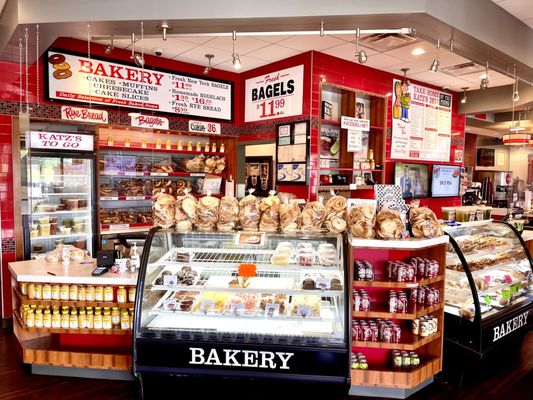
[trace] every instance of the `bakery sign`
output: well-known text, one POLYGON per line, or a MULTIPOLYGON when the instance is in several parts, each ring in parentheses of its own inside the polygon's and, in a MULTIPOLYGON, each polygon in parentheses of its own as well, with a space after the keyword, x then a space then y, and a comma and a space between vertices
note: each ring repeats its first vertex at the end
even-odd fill
POLYGON ((261 368, 275 370, 290 370, 289 362, 295 353, 285 352, 259 351, 251 350, 225 349, 218 349, 212 348, 208 350, 196 347, 189 347, 190 354, 189 365, 207 365, 232 367, 261 368))
POLYGON ((148 128, 165 129, 169 129, 169 120, 166 118, 156 116, 152 116, 137 114, 130 114, 132 127, 148 128))
POLYGON ((190 120, 188 125, 189 127, 189 131, 192 132, 202 133, 215 134, 221 134, 221 124, 217 123, 201 121, 198 121, 190 120))
POLYGON ((259 121, 301 115, 303 107, 303 87, 304 65, 300 65, 286 69, 281 70, 247 79, 245 83, 245 122, 259 121))
POLYGON ((500 339, 526 325, 527 325, 528 319, 529 311, 520 314, 504 322, 493 327, 493 338, 492 342, 496 342, 500 339))
POLYGON ((149 68, 142 68, 50 50, 46 53, 45 76, 48 84, 47 99, 115 106, 175 114, 188 117, 197 117, 229 121, 233 120, 233 87, 231 82, 211 79, 183 74, 168 73, 149 68))
POLYGON ((67 106, 61 106, 61 119, 65 120, 74 121, 94 123, 108 123, 108 115, 107 111, 103 110, 97 110, 67 106))
POLYGON ((31 131, 26 133, 26 143, 28 148, 35 149, 61 150, 78 151, 92 151, 94 147, 94 139, 93 135, 52 132, 31 131))

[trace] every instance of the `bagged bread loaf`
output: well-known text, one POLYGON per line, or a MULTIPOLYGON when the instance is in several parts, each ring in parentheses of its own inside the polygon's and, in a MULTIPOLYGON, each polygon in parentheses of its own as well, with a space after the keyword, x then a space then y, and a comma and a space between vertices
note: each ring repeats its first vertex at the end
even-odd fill
POLYGON ((283 232, 292 232, 296 231, 300 228, 301 220, 301 211, 299 205, 295 202, 287 202, 280 205, 280 226, 283 232))
POLYGON ((196 217, 196 209, 198 204, 198 200, 192 195, 188 194, 188 190, 185 190, 186 194, 177 198, 175 204, 175 221, 176 229, 181 232, 186 232, 191 231, 196 217))
POLYGON ((376 220, 376 236, 381 239, 399 239, 402 237, 402 233, 404 229, 404 225, 401 218, 400 212, 395 210, 391 210, 384 206, 383 206, 377 215, 376 220))
POLYGON ((237 225, 239 220, 239 201, 234 197, 230 197, 226 196, 221 198, 219 209, 219 213, 217 225, 217 229, 220 231, 230 231, 234 229, 237 225))
POLYGON ((321 230, 324 221, 325 215, 325 207, 321 201, 314 201, 306 204, 302 212, 301 217, 302 221, 301 230, 309 232, 317 232, 321 230))
POLYGON ((240 200, 239 205, 239 220, 243 230, 248 231, 254 231, 258 230, 260 219, 260 203, 258 199, 253 195, 253 189, 251 189, 249 195, 240 200))
POLYGON ((325 208, 325 218, 324 227, 329 231, 335 233, 341 233, 345 230, 347 225, 345 220, 346 212, 346 207, 347 203, 345 198, 337 195, 333 195, 326 203, 325 208))
POLYGON ((175 224, 175 201, 174 197, 168 194, 164 193, 157 193, 152 199, 153 203, 154 217, 154 224, 163 228, 169 228, 175 224))
POLYGON ((269 196, 263 199, 260 206, 261 216, 260 223, 259 227, 261 231, 274 232, 278 230, 280 222, 279 212, 280 210, 280 199, 274 195, 275 191, 271 191, 269 196))
POLYGON ((424 207, 414 207, 413 204, 409 212, 409 220, 413 237, 418 238, 431 238, 441 236, 443 232, 434 212, 428 208, 424 207))
POLYGON ((360 238, 371 238, 375 237, 374 227, 376 222, 376 217, 375 206, 368 204, 358 205, 353 206, 348 214, 348 225, 350 233, 355 237, 360 238))
POLYGON ((203 231, 209 231, 214 230, 218 221, 218 216, 219 206, 220 200, 208 194, 207 196, 203 197, 199 200, 198 205, 196 211, 196 219, 195 224, 198 230, 203 231))

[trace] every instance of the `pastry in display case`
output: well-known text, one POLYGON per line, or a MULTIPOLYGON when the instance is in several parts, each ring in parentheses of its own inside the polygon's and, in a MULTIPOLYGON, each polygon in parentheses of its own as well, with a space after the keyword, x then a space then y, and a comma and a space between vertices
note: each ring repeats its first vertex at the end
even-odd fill
POLYGON ((349 373, 349 301, 347 295, 344 237, 339 234, 286 234, 259 232, 180 232, 174 229, 153 228, 148 236, 140 272, 134 331, 134 372, 143 383, 153 378, 181 376, 182 381, 193 376, 208 379, 229 377, 244 370, 250 378, 320 383, 346 393, 349 373), (225 356, 229 351, 233 355, 229 362, 213 362, 215 357, 225 356), (246 235, 256 235, 260 240, 245 240, 246 235), (261 360, 265 355, 272 361, 261 360))

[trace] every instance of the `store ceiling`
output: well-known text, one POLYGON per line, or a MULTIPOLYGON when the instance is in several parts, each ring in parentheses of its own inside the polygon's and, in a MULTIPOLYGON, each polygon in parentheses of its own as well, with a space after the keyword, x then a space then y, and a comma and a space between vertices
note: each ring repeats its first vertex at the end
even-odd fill
POLYGON ((491 1, 501 7, 509 13, 517 18, 526 24, 533 29, 533 2, 530 0, 493 0, 491 1))

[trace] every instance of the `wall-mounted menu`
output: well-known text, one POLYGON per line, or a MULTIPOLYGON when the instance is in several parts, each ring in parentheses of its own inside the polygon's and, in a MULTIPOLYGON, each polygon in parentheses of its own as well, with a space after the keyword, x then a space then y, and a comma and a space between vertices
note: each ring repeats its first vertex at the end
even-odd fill
POLYGON ((452 94, 398 80, 393 80, 392 117, 391 159, 398 159, 438 161, 450 162, 452 104, 452 94))
POLYGON ((117 106, 206 118, 232 121, 232 82, 222 81, 191 76, 184 74, 176 74, 158 71, 147 67, 143 68, 53 51, 48 51, 45 65, 48 82, 48 98, 61 100, 117 106))
POLYGON ((277 183, 296 183, 305 184, 307 180, 308 125, 308 121, 301 122, 277 125, 276 157, 277 167, 277 183))

